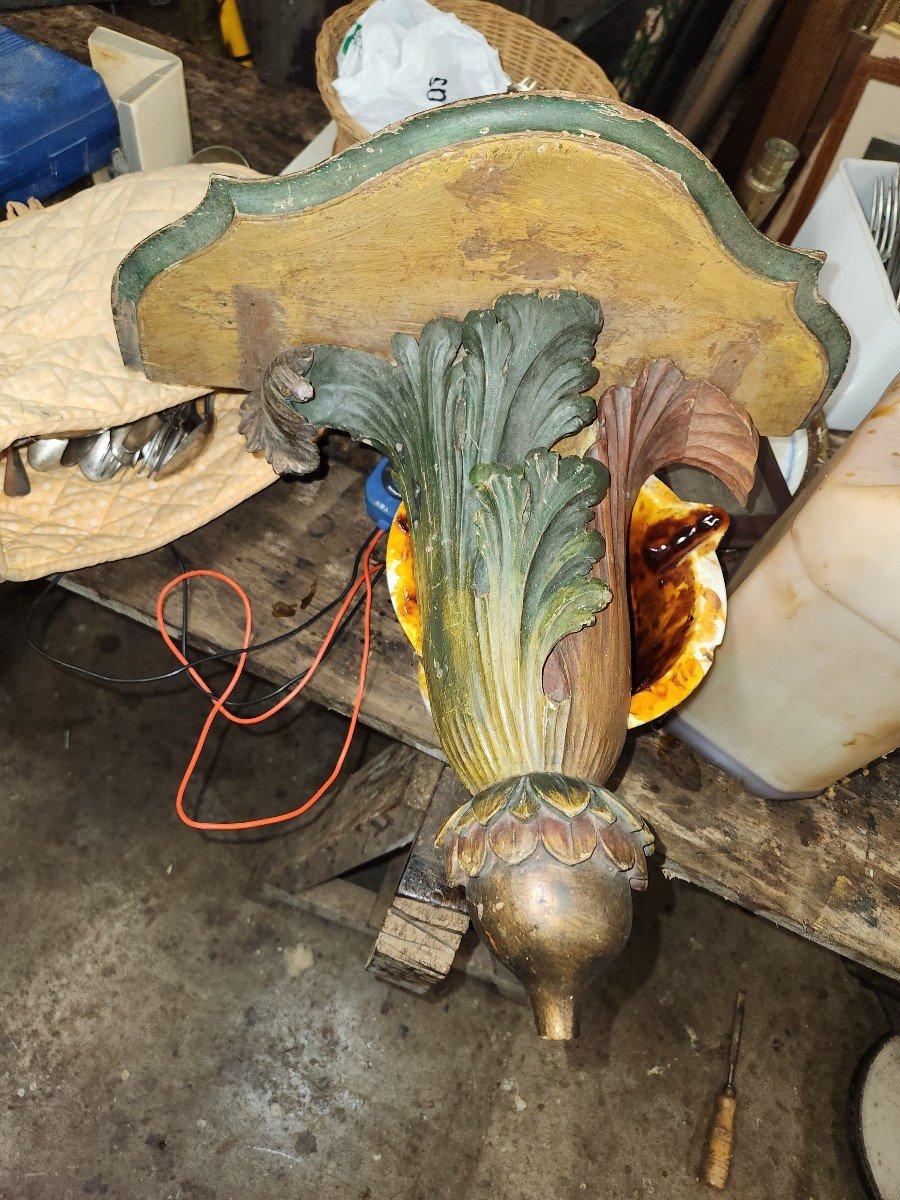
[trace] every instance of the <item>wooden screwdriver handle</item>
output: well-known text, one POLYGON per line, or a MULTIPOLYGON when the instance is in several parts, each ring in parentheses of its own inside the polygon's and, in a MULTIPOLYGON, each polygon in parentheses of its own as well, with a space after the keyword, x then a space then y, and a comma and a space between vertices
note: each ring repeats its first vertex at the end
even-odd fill
POLYGON ((732 1090, 726 1090, 716 1098, 711 1131, 701 1177, 705 1183, 718 1189, 724 1189, 728 1178, 732 1155, 736 1098, 732 1090))

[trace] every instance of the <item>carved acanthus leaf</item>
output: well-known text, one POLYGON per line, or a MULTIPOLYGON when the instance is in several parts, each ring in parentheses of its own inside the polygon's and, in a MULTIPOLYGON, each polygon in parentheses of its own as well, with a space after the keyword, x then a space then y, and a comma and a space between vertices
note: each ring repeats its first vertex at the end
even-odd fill
POLYGON ((510 769, 519 762, 537 770, 546 765, 546 733, 551 705, 542 688, 542 671, 549 654, 563 637, 589 625, 612 598, 608 585, 590 576, 592 565, 603 556, 603 539, 595 529, 587 528, 591 510, 603 498, 609 477, 599 464, 542 450, 529 453, 521 467, 479 466, 471 472, 479 503, 474 516, 478 551, 474 577, 478 656, 483 665, 479 700, 482 711, 493 727, 505 730, 505 750, 510 769))
POLYGON ((745 408, 705 381, 688 381, 669 358, 648 362, 633 387, 615 386, 605 391, 598 402, 598 437, 587 456, 607 464, 612 480, 607 499, 595 509, 595 525, 605 534, 607 554, 598 570, 610 583, 615 599, 593 625, 566 639, 556 648, 545 673, 552 694, 570 698, 563 771, 578 778, 604 779, 609 776, 624 743, 631 686, 631 642, 626 571, 629 522, 638 492, 649 476, 668 463, 684 463, 708 469, 744 500, 753 484, 758 438, 745 408))
POLYGON ((240 409, 239 431, 245 436, 249 451, 260 452, 279 474, 291 473, 306 474, 315 469, 319 462, 319 452, 315 443, 316 427, 291 405, 290 401, 300 401, 312 397, 313 389, 307 377, 313 354, 307 347, 290 349, 275 358, 267 369, 260 387, 245 398, 240 409))
POLYGON ((456 884, 466 884, 468 879, 491 871, 497 862, 514 865, 535 854, 545 853, 557 861, 573 867, 601 852, 618 871, 626 872, 633 890, 645 890, 647 883, 646 857, 653 853, 655 839, 641 817, 615 796, 599 786, 553 773, 535 773, 506 781, 473 798, 454 813, 439 832, 436 844, 444 850, 449 881, 456 884), (523 796, 528 798, 529 815, 524 819, 513 810, 522 810, 523 796))
POLYGON ((500 296, 492 309, 470 312, 463 324, 463 369, 466 397, 483 396, 483 401, 469 415, 467 433, 479 451, 477 461, 513 466, 520 464, 531 449, 552 446, 562 438, 583 428, 595 418, 595 400, 584 394, 599 377, 593 362, 596 340, 603 323, 600 305, 592 296, 566 291, 545 299, 536 294, 500 296))
POLYGON ((627 522, 639 490, 648 477, 667 464, 681 463, 704 468, 717 476, 745 504, 754 480, 759 437, 745 408, 713 385, 701 380, 687 380, 671 359, 656 359, 647 364, 633 387, 615 386, 605 391, 598 402, 599 434, 594 453, 606 464, 619 485, 610 493, 623 508, 621 516, 627 522))
POLYGON ((501 297, 490 310, 470 312, 462 323, 445 317, 426 323, 418 339, 399 333, 392 341, 394 364, 365 352, 322 345, 300 372, 273 379, 269 390, 302 412, 309 423, 341 429, 389 455, 409 516, 419 608, 423 623, 423 663, 438 734, 453 766, 471 791, 480 791, 492 781, 559 764, 565 716, 542 691, 542 669, 557 640, 589 623, 608 600, 608 589, 589 574, 604 548, 600 535, 585 528, 608 480, 601 464, 557 457, 549 447, 594 419, 596 403, 582 393, 596 381, 593 355, 602 317, 598 302, 571 290, 547 296, 514 294, 501 297))

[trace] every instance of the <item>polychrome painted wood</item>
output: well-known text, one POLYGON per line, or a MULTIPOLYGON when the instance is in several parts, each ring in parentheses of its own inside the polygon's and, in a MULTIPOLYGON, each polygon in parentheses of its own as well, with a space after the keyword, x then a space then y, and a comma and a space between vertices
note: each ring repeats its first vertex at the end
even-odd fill
POLYGON ((425 677, 441 746, 470 795, 441 833, 450 881, 465 883, 472 918, 496 953, 526 984, 544 1037, 574 1036, 579 990, 597 966, 622 948, 631 924, 631 891, 644 887, 652 839, 640 815, 600 787, 613 770, 625 737, 630 695, 631 639, 625 566, 630 515, 641 484, 657 468, 677 460, 708 467, 742 496, 751 484, 757 446, 750 413, 767 432, 789 432, 839 378, 847 352, 846 331, 815 291, 816 257, 774 246, 752 230, 709 165, 665 126, 615 104, 556 97, 471 103, 425 115, 294 180, 215 186, 197 213, 142 245, 122 267, 115 297, 122 350, 150 371, 263 383, 243 407, 248 442, 284 469, 308 471, 317 461, 316 426, 337 427, 389 454, 410 520, 425 677))
POLYGON ((243 388, 257 387, 266 364, 282 349, 303 342, 341 344, 387 356, 394 332, 416 332, 437 313, 459 318, 505 292, 570 287, 599 298, 607 320, 597 346, 598 389, 631 382, 646 359, 671 355, 686 374, 706 379, 745 405, 763 434, 792 432, 828 393, 844 369, 849 347, 845 326, 815 290, 820 257, 772 244, 749 224, 715 170, 686 142, 661 122, 617 102, 541 95, 468 102, 421 114, 299 176, 247 182, 215 180, 198 210, 139 246, 121 266, 113 300, 124 359, 156 379, 243 388))
POLYGON ((601 787, 621 753, 629 710, 631 642, 625 565, 630 515, 643 479, 674 460, 709 467, 744 499, 752 483, 758 442, 745 408, 708 383, 687 380, 669 359, 647 364, 633 387, 608 388, 597 405, 585 394, 598 380, 592 360, 603 317, 597 299, 572 291, 501 295, 491 309, 469 312, 462 323, 443 317, 427 322, 417 339, 401 332, 392 339, 392 364, 368 352, 326 345, 297 347, 278 355, 242 408, 250 446, 290 470, 314 466, 316 426, 338 427, 389 455, 409 520, 425 681, 439 738, 453 770, 472 796, 448 819, 437 840, 445 849, 448 881, 465 885, 471 917, 494 952, 527 988, 541 1036, 557 1039, 577 1036, 579 995, 590 976, 623 947, 631 927, 631 892, 647 886, 645 858, 654 842, 641 817, 601 787), (596 420, 596 441, 587 454, 562 456, 550 450, 596 420))

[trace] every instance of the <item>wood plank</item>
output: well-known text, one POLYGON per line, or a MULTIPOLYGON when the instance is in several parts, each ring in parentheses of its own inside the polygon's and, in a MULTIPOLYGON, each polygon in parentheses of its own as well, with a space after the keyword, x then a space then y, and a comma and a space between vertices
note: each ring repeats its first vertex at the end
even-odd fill
MULTIPOLYGON (((272 904, 284 904, 295 909, 370 935, 372 931, 373 899, 376 894, 369 889, 344 879, 333 879, 300 893, 285 892, 270 884, 263 884, 248 893, 260 901, 272 904)), ((507 997, 521 1003, 527 1002, 524 991, 517 982, 493 957, 471 931, 465 938, 462 951, 453 958, 452 969, 465 975, 496 987, 507 997)))
POLYGON ((374 893, 368 889, 343 879, 332 879, 300 893, 288 892, 267 883, 249 889, 248 894, 254 899, 269 903, 282 904, 366 934, 372 933, 369 921, 372 909, 374 893))
MULTIPOLYGON (((900 768, 896 755, 834 788, 834 796, 788 802, 766 802, 748 795, 738 784, 673 741, 648 730, 631 737, 611 785, 638 808, 657 833, 660 849, 650 865, 727 897, 775 922, 894 978, 900 978, 900 865, 894 848, 900 843, 900 768)), ((323 480, 278 484, 179 542, 192 565, 218 567, 249 585, 260 639, 285 629, 285 621, 271 614, 276 601, 299 603, 317 579, 316 605, 340 590, 356 548, 369 528, 363 505, 363 470, 334 461, 323 480)), ((412 656, 397 626, 384 591, 379 588, 369 689, 363 708, 364 720, 406 742, 435 754, 435 733, 418 692, 412 656)), ((161 552, 68 575, 65 585, 150 625, 157 591, 173 572, 169 556, 161 552)), ((230 596, 204 588, 193 604, 192 644, 205 648, 233 645, 240 639, 239 614, 231 607, 230 596)), ((360 647, 356 630, 323 665, 309 696, 341 712, 350 710, 360 647)), ((307 661, 319 637, 309 634, 257 656, 253 671, 274 683, 282 683, 307 661)))
MULTIPOLYGON (((177 546, 191 567, 215 567, 243 584, 253 604, 254 641, 262 641, 288 630, 319 609, 344 588, 356 553, 374 527, 366 514, 363 493, 365 472, 354 466, 333 460, 319 478, 299 482, 279 481, 267 491, 180 540, 177 546), (315 595, 305 610, 300 606, 315 586, 315 595), (275 614, 295 609, 290 618, 275 614)), ((413 654, 394 617, 384 584, 375 589, 372 650, 362 717, 366 723, 420 749, 439 756, 433 724, 423 704, 415 674, 413 654)), ((160 588, 175 573, 171 556, 161 551, 120 562, 104 564, 66 575, 63 586, 155 628, 155 601, 160 588)), ((243 616, 229 588, 203 583, 192 589, 191 645, 206 652, 241 644, 243 616)), ((361 653, 361 620, 359 616, 327 657, 306 691, 307 697, 345 714, 352 708, 361 653)), ((321 643, 327 621, 292 639, 251 657, 256 676, 280 685, 304 669, 321 643)), ((176 621, 179 605, 174 599, 167 614, 176 621)), ((172 661, 161 651, 161 662, 172 661)))
POLYGON ((182 59, 195 150, 214 145, 227 145, 241 152, 253 168, 265 174, 277 174, 324 126, 330 118, 317 93, 305 88, 286 85, 266 86, 256 73, 226 58, 197 52, 184 42, 114 15, 106 8, 74 6, 3 13, 2 23, 19 33, 59 51, 82 63, 89 64, 87 40, 98 24, 139 39, 178 55, 182 59))
POLYGON ((444 768, 440 762, 398 742, 370 760, 325 801, 322 813, 298 832, 278 840, 272 855, 254 870, 255 883, 269 882, 284 891, 302 891, 361 865, 411 845, 444 768))
POLYGON ((424 994, 446 977, 452 966, 462 937, 469 925, 469 914, 414 900, 398 894, 389 908, 366 968, 383 980, 396 984, 416 994, 424 994))
POLYGON ((405 857, 403 853, 397 852, 387 862, 383 878, 370 913, 369 922, 371 928, 377 930, 381 929, 388 911, 394 900, 398 884, 405 866, 405 857))
POLYGON ((424 819, 413 843, 405 870, 398 886, 398 894, 414 900, 462 913, 467 912, 464 896, 460 888, 447 884, 443 855, 434 844, 442 826, 457 808, 467 800, 468 794, 449 767, 445 765, 424 819))
POLYGON ((633 739, 610 787, 644 814, 656 833, 658 852, 655 858, 666 875, 695 883, 774 922, 893 978, 900 978, 900 875, 896 850, 900 837, 900 773, 896 754, 841 782, 822 796, 796 801, 767 801, 749 795, 742 786, 670 736, 651 733, 633 739))
POLYGON ((418 994, 428 991, 449 972, 462 938, 469 926, 469 916, 462 890, 447 883, 442 856, 435 846, 435 838, 443 823, 466 798, 466 793, 448 766, 444 768, 398 884, 396 894, 386 914, 366 969, 380 977, 418 994))

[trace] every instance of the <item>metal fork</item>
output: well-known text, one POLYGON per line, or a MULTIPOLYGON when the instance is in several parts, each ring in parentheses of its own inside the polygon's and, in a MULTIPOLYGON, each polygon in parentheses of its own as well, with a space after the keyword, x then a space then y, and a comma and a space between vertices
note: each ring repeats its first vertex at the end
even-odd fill
POLYGON ((870 222, 870 230, 883 263, 888 263, 897 242, 897 235, 900 224, 900 173, 894 172, 892 179, 881 176, 876 179, 875 184, 870 222))

